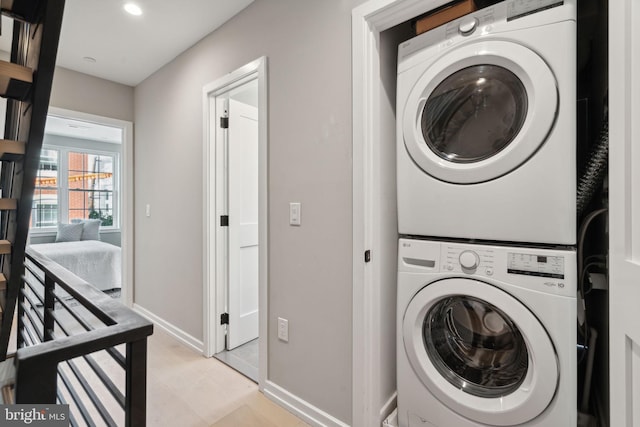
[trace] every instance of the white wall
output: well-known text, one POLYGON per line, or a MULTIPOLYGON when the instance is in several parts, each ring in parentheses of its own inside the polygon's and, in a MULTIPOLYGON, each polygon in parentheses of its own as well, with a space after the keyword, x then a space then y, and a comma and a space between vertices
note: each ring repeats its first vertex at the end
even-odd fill
POLYGON ((352 273, 351 86, 351 10, 361 0, 302 1, 298 0, 258 0, 240 14, 135 88, 135 212, 136 303, 197 339, 202 341, 202 225, 203 221, 202 186, 202 86, 265 54, 268 58, 269 124, 269 285, 269 380, 322 410, 347 423, 351 420, 352 273), (288 205, 292 200, 302 203, 302 227, 288 226, 288 205), (276 337, 276 317, 288 318, 290 343, 279 342, 276 337), (144 216, 146 203, 151 205, 151 217, 144 216))

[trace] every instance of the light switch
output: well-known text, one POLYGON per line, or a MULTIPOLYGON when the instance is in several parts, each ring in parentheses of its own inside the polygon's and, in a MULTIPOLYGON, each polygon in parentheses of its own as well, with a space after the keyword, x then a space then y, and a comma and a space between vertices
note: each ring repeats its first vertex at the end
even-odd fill
POLYGON ((288 342, 289 341, 288 334, 289 334, 288 327, 288 320, 280 317, 278 317, 278 338, 284 342, 288 342))
POLYGON ((290 203, 290 217, 289 219, 290 225, 295 226, 300 226, 301 224, 301 204, 298 202, 294 202, 290 203))
POLYGON ((146 204, 146 217, 150 217, 151 213, 151 208, 150 204, 146 204))

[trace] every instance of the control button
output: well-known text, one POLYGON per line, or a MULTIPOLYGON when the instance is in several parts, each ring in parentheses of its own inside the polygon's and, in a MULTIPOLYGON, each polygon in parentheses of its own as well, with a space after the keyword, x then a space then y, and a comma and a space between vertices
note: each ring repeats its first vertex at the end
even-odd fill
POLYGON ((446 268, 447 268, 447 270, 451 271, 455 268, 454 267, 452 264, 448 264, 446 268))
POLYGON ((459 257, 459 262, 463 269, 469 270, 473 270, 477 268, 479 263, 479 256, 475 252, 467 250, 461 253, 459 257))
POLYGON ((459 24, 459 28, 458 29, 460 34, 464 36, 467 36, 472 34, 476 29, 478 24, 478 20, 474 17, 469 17, 471 18, 466 18, 462 20, 459 24))
POLYGON ((489 276, 493 275, 494 271, 493 272, 493 268, 489 267, 487 267, 485 271, 485 273, 489 276))

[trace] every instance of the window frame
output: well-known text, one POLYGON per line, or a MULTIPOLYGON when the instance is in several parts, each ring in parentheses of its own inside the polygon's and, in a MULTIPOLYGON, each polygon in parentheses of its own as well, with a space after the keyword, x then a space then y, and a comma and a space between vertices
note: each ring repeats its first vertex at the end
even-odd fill
MULTIPOLYGON (((81 147, 77 145, 67 145, 46 143, 42 145, 42 150, 56 150, 58 153, 58 183, 57 187, 58 195, 58 223, 69 223, 69 187, 68 183, 69 169, 69 153, 77 153, 110 157, 113 159, 113 226, 100 226, 100 232, 121 232, 121 211, 122 179, 121 144, 109 144, 114 146, 114 150, 92 148, 90 147, 81 147)), ((30 227, 30 233, 34 235, 54 235, 57 231, 57 223, 55 226, 41 227, 30 227)))

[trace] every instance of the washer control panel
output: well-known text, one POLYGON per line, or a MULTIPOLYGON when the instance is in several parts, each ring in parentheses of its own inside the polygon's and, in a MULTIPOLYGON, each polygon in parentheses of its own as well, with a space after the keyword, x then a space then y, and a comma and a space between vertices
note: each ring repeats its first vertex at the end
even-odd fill
POLYGON ((519 18, 542 11, 552 8, 560 6, 564 4, 564 0, 512 0, 507 3, 507 19, 511 20, 519 18))
POLYGON ((401 238, 399 242, 398 254, 399 258, 398 269, 399 274, 403 273, 420 274, 427 276, 434 275, 439 278, 446 277, 462 277, 487 281, 487 282, 530 289, 546 293, 571 297, 575 297, 577 289, 577 270, 575 249, 550 249, 515 246, 501 246, 472 243, 464 243, 401 238))
POLYGON ((461 246, 448 245, 442 244, 442 265, 444 271, 455 272, 460 272, 468 274, 480 274, 493 275, 495 258, 493 249, 477 247, 472 250, 461 246))
POLYGON ((527 275, 534 276, 561 279, 565 279, 564 261, 564 257, 559 256, 537 255, 528 253, 516 252, 509 252, 507 255, 507 272, 513 274, 527 275))

